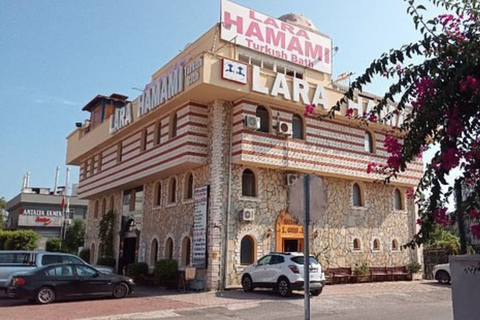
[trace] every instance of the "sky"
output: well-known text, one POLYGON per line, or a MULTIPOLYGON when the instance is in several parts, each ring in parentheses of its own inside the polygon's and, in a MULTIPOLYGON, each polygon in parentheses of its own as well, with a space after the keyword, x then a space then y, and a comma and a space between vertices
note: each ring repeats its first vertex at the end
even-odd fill
MULTIPOLYGON (((176 1, 158 0, 80 0, 0 0, 0 151, 0 197, 10 200, 20 192, 24 174, 30 171, 30 187, 54 187, 56 166, 61 166, 60 185, 66 185, 66 137, 75 130, 75 122, 82 122, 90 116, 81 109, 96 95, 124 94, 134 99, 141 93, 132 88, 143 88, 150 80, 152 74, 173 58, 189 43, 194 41, 220 20, 220 0, 180 0, 176 1)), ((333 78, 346 71, 359 76, 372 61, 386 51, 418 39, 420 35, 414 28, 411 17, 406 14, 407 3, 402 0, 347 0, 325 1, 297 0, 235 0, 236 3, 273 17, 289 13, 302 14, 309 18, 318 30, 330 36, 339 49, 333 59, 333 78)), ((381 95, 387 87, 387 80, 379 80, 366 90, 381 95)), ((78 167, 71 166, 70 183, 78 183, 78 167)))

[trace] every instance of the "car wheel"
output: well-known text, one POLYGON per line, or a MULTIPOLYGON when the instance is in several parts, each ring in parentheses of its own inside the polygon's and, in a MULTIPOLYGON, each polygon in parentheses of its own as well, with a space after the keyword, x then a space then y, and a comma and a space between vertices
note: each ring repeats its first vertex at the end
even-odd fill
POLYGON ((244 291, 247 292, 252 292, 254 289, 253 283, 251 277, 249 275, 245 275, 242 279, 242 286, 244 291))
POLYGON ((36 302, 40 304, 48 304, 54 301, 55 299, 55 292, 53 288, 49 287, 41 287, 37 292, 35 299, 36 302))
POLYGON ((322 292, 323 288, 318 289, 313 291, 311 291, 311 295, 314 296, 319 296, 322 292))
POLYGON ((129 291, 129 289, 127 285, 123 283, 118 283, 120 284, 116 284, 113 289, 112 294, 114 298, 122 298, 126 297, 129 291))
POLYGON ((279 295, 283 297, 287 297, 291 295, 292 291, 290 284, 290 282, 285 278, 280 278, 277 282, 276 290, 279 295))
POLYGON ((447 284, 451 282, 450 276, 447 272, 443 270, 438 270, 435 276, 435 277, 438 282, 443 284, 447 284))

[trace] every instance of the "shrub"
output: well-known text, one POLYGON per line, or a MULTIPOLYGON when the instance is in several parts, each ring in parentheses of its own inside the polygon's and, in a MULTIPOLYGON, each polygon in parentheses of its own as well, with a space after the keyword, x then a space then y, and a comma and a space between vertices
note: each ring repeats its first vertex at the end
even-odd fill
POLYGON ((407 265, 407 270, 411 273, 419 273, 417 272, 421 271, 422 267, 419 263, 414 261, 407 265))
POLYGON ((176 260, 172 259, 161 259, 155 263, 155 267, 154 271, 155 277, 160 283, 164 283, 175 278, 177 274, 178 268, 178 263, 176 260))
POLYGON ((37 249, 38 245, 38 241, 40 237, 37 233, 31 230, 23 230, 19 231, 4 231, 5 235, 2 236, 3 240, 3 250, 33 250, 37 249))
POLYGON ((136 262, 138 263, 128 264, 126 274, 134 279, 135 281, 140 283, 147 276, 148 272, 148 264, 144 262, 136 262))
POLYGON ((115 259, 111 257, 99 257, 97 261, 97 265, 108 266, 114 268, 116 263, 115 259))
POLYGON ((60 252, 62 248, 62 240, 59 238, 58 238, 54 237, 56 238, 51 238, 46 241, 46 251, 55 252, 60 252))
POLYGON ((360 276, 366 276, 370 274, 369 266, 365 262, 360 265, 361 266, 357 265, 355 266, 354 271, 355 275, 360 276))
POLYGON ((88 263, 90 263, 90 250, 89 248, 85 248, 80 251, 79 256, 81 258, 88 263))

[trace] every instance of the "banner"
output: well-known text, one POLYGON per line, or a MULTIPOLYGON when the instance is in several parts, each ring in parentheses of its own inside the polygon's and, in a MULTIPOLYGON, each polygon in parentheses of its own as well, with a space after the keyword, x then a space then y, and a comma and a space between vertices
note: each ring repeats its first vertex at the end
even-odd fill
POLYGON ((289 23, 267 16, 248 8, 236 4, 226 0, 222 0, 221 7, 221 39, 230 42, 243 46, 256 51, 306 67, 330 74, 332 73, 331 60, 331 39, 318 33, 301 28, 289 23))
POLYGON ((193 252, 192 266, 199 268, 206 268, 207 260, 207 215, 208 211, 209 189, 208 185, 194 189, 194 217, 193 240, 193 247, 192 254, 193 252))

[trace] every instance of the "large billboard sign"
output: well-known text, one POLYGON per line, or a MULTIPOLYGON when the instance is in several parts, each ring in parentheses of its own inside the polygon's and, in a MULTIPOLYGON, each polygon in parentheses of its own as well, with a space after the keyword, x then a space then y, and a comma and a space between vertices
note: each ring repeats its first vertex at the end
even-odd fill
POLYGON ((222 0, 221 7, 221 39, 234 43, 265 54, 326 73, 331 74, 331 39, 314 32, 295 26, 292 24, 262 14, 253 10, 236 4, 226 0, 222 0))

